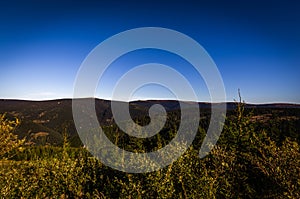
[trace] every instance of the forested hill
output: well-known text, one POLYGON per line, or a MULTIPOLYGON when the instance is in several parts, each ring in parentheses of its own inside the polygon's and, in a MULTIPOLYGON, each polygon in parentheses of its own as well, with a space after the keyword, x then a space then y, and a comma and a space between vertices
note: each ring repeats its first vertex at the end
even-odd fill
MULTIPOLYGON (((81 144, 74 125, 72 113, 72 99, 63 99, 44 101, 36 101, 14 100, 2 99, 4 100, 0 100, 0 113, 6 113, 8 118, 18 117, 21 121, 21 125, 17 128, 16 133, 21 137, 26 136, 27 140, 32 144, 45 145, 43 144, 60 145, 62 142, 62 134, 65 128, 69 136, 72 145, 77 146, 81 144)), ((246 104, 246 108, 253 110, 254 114, 253 118, 260 120, 265 120, 277 114, 278 116, 287 120, 293 119, 299 121, 300 115, 300 104, 290 104, 278 103, 276 104, 246 104)), ((179 113, 180 107, 178 101, 168 100, 148 100, 146 101, 134 101, 130 102, 130 113, 132 118, 147 117, 149 108, 154 104, 162 104, 168 112, 174 112, 179 113)), ((111 105, 111 101, 99 99, 96 99, 95 104, 98 118, 101 125, 111 125, 112 121, 111 105)), ((202 102, 197 103, 193 102, 184 102, 187 103, 194 104, 195 106, 199 105, 200 111, 204 110, 209 112, 211 104, 202 102)), ((229 113, 236 108, 236 103, 232 102, 227 102, 227 108, 229 113)))

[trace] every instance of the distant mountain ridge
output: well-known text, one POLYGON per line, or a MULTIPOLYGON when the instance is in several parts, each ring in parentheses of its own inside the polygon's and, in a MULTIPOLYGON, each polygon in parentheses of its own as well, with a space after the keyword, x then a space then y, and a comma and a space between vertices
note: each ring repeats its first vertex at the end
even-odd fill
MULTIPOLYGON (((79 145, 80 141, 74 124, 72 112, 72 99, 63 99, 39 101, 17 100, 2 99, 0 102, 0 113, 7 113, 7 116, 12 118, 17 117, 21 119, 21 124, 16 133, 21 137, 26 136, 29 141, 36 144, 44 144, 48 143, 56 145, 57 144, 61 144, 62 140, 62 132, 66 129, 70 137, 71 141, 74 145, 79 145)), ((179 102, 174 100, 147 100, 143 101, 134 101, 130 102, 130 112, 133 117, 143 115, 147 115, 150 107, 154 104, 160 104, 165 107, 166 111, 173 111, 180 110, 179 102)), ((109 125, 112 120, 111 101, 100 99, 95 99, 96 112, 101 125, 109 125)), ((296 109, 300 108, 300 104, 276 103, 270 104, 246 104, 246 108, 260 109, 258 108, 273 109, 279 108, 282 109, 296 109)), ((183 102, 198 105, 202 109, 211 109, 211 103, 203 102, 183 102)), ((236 106, 236 102, 226 102, 228 111, 234 109, 236 106)), ((86 100, 84 99, 75 99, 78 100, 86 100)), ((86 98, 90 100, 94 98, 86 98)))
MULTIPOLYGON (((30 104, 53 103, 66 101, 70 101, 70 102, 74 99, 68 98, 62 98, 64 99, 38 100, 32 100, 12 99, 0 99, 0 111, 2 110, 2 106, 4 105, 8 105, 13 106, 18 104, 19 105, 30 103, 30 104)), ((300 104, 294 103, 263 103, 259 104, 253 103, 246 103, 246 107, 249 108, 296 108, 300 108, 300 104)), ((131 101, 128 103, 133 104, 153 104, 157 103, 162 104, 175 103, 179 102, 176 100, 134 100, 136 101, 131 101)), ((209 102, 199 102, 187 101, 183 101, 181 102, 192 103, 198 103, 200 107, 201 108, 205 108, 210 107, 211 103, 209 102)), ((108 100, 96 98, 77 98, 80 99, 94 99, 99 102, 110 103, 111 101, 112 100, 108 100)), ((235 102, 218 102, 221 103, 226 103, 228 108, 234 107, 237 103, 235 102)))

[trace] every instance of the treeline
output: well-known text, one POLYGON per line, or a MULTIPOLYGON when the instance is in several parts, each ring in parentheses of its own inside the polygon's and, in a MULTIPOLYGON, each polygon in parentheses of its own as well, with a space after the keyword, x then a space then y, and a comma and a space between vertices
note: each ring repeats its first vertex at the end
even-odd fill
MULTIPOLYGON (((236 110, 229 113, 222 133, 217 145, 205 158, 199 159, 199 150, 209 123, 209 112, 202 112, 198 133, 191 147, 176 161, 167 167, 154 172, 139 174, 126 173, 114 170, 104 165, 93 157, 83 147, 75 148, 70 146, 66 138, 62 147, 47 146, 31 147, 18 146, 1 156, 0 173, 0 197, 5 198, 121 198, 300 198, 300 162, 299 139, 299 119, 287 118, 283 119, 284 115, 280 110, 277 114, 265 115, 271 112, 263 113, 264 117, 255 117, 257 112, 244 108, 243 103, 239 102, 236 110)), ((105 131, 110 140, 120 147, 129 151, 142 152, 155 150, 167 145, 175 135, 180 121, 177 113, 173 112, 168 115, 170 119, 161 132, 151 138, 145 139, 139 139, 130 137, 113 125, 104 127, 105 131)), ((146 117, 134 119, 141 125, 146 124, 150 121, 146 117)))

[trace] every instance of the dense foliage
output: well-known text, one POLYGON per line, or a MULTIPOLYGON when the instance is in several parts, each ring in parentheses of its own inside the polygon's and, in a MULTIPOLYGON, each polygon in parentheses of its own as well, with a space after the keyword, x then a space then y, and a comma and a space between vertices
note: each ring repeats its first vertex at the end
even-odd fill
MULTIPOLYGON (((262 121, 253 120, 253 113, 245 109, 243 103, 239 102, 236 110, 228 115, 224 129, 216 147, 205 158, 200 159, 198 155, 202 140, 205 134, 208 121, 201 120, 198 134, 192 145, 177 161, 163 169, 154 172, 141 174, 132 174, 116 171, 104 165, 93 157, 83 148, 70 147, 66 138, 63 147, 46 146, 26 147, 20 151, 20 143, 11 133, 17 124, 6 119, 4 114, 1 118, 1 139, 9 140, 7 147, 1 145, 2 149, 0 164, 0 198, 7 198, 151 198, 300 198, 300 159, 298 127, 294 120, 284 126, 289 128, 292 132, 283 132, 278 126, 283 125, 276 120, 262 121)), ((178 123, 176 113, 170 113, 174 120, 168 123, 162 133, 149 140, 136 140, 130 138, 113 126, 107 126, 105 130, 107 135, 119 146, 131 151, 144 151, 155 150, 164 146, 174 137, 178 123)), ((144 122, 137 120, 138 124, 144 122)))
POLYGON ((18 119, 12 120, 7 119, 5 114, 1 114, 3 115, 0 115, 0 158, 2 159, 6 159, 9 152, 20 147, 24 142, 26 140, 22 139, 20 140, 17 135, 13 134, 13 130, 18 126, 20 122, 18 119))

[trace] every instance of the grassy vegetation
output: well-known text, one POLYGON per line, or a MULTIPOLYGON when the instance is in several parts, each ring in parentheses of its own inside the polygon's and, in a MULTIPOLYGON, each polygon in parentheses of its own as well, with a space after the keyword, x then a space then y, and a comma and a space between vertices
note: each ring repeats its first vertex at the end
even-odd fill
MULTIPOLYGON (((294 132, 299 132, 299 128, 293 119, 283 128, 278 128, 283 124, 276 120, 255 120, 254 113, 244 109, 244 105, 241 101, 234 112, 228 116, 224 129, 217 145, 208 156, 202 159, 198 157, 199 149, 207 127, 207 121, 201 121, 198 134, 192 145, 177 161, 163 169, 151 173, 135 174, 125 173, 111 169, 94 158, 83 148, 70 147, 66 138, 62 147, 52 146, 20 147, 21 141, 17 141, 13 134, 16 123, 6 120, 5 116, 1 116, 1 136, 11 140, 2 146, 0 157, 0 198, 7 198, 300 198, 300 164, 299 135, 294 132), (287 127, 291 132, 280 132, 287 127)), ((167 124, 163 133, 150 140, 139 140, 131 139, 121 132, 114 126, 107 126, 106 131, 112 141, 121 147, 131 151, 147 151, 163 147, 174 137, 176 127, 179 123, 174 112, 172 116, 175 119, 167 124)))

